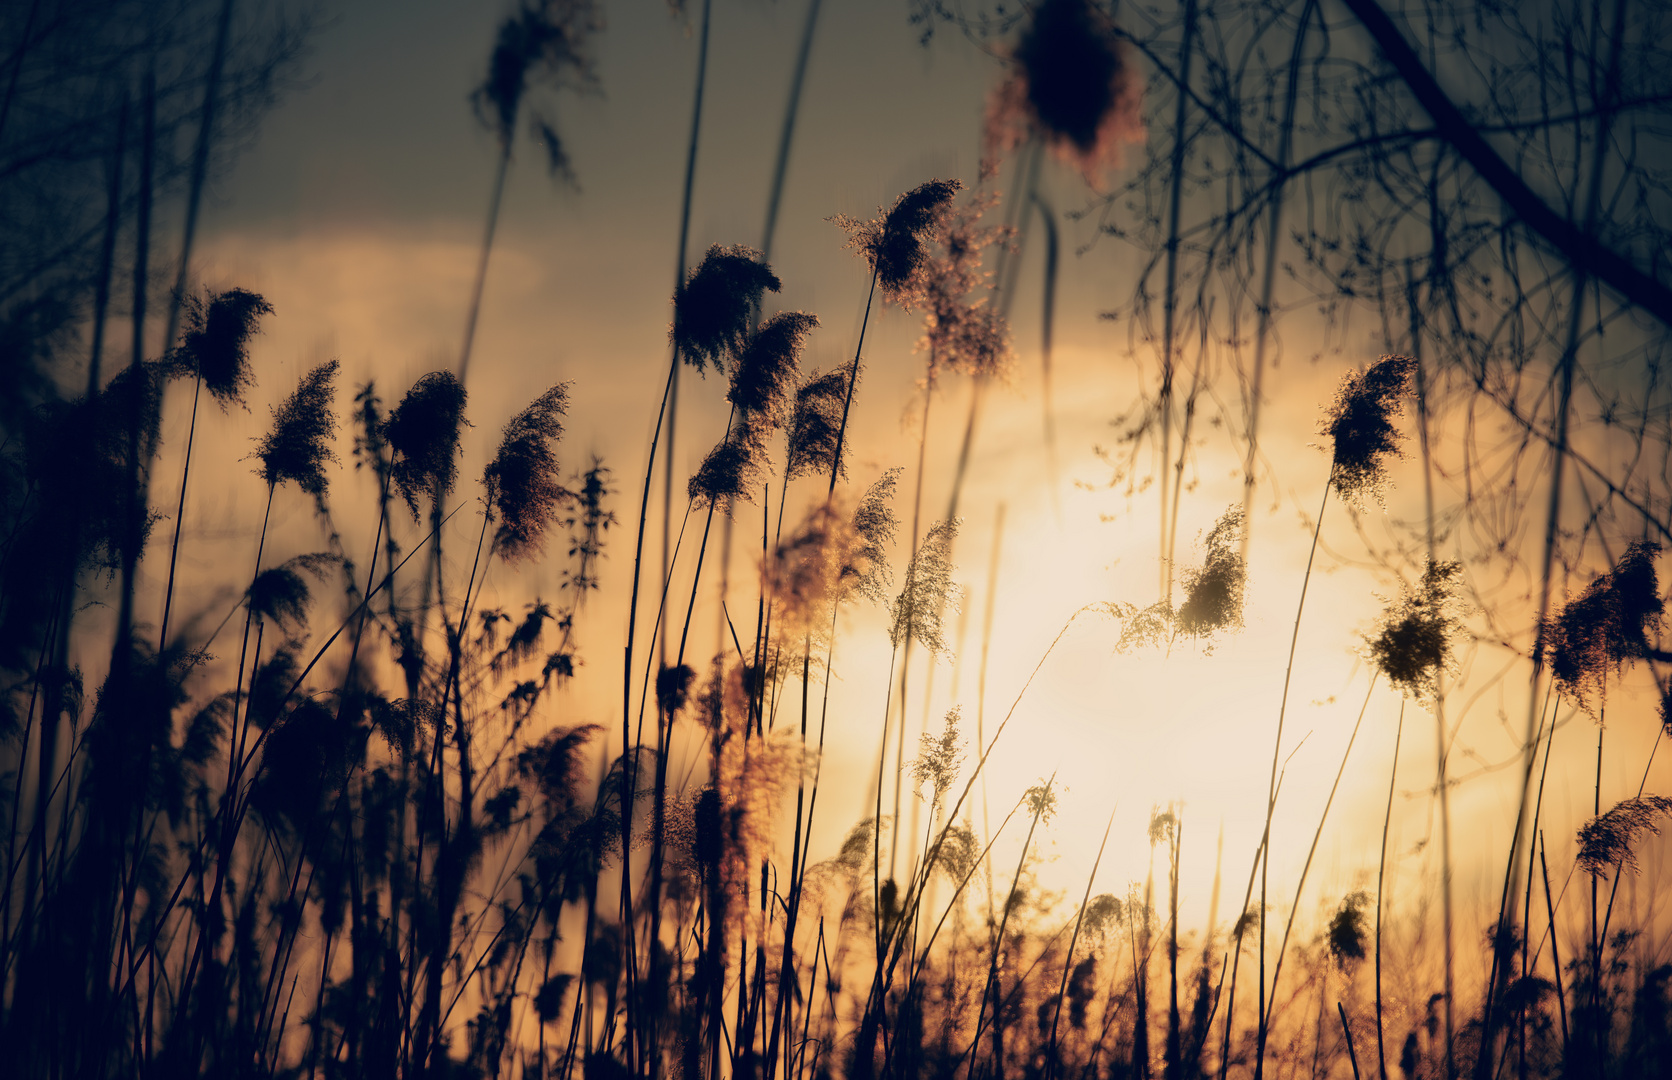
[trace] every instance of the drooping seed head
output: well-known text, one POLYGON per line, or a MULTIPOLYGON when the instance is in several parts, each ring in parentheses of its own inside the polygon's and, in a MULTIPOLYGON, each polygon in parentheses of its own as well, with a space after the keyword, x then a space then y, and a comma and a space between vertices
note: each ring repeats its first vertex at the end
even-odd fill
POLYGON ((1461 567, 1458 562, 1428 560, 1422 579, 1415 588, 1402 590, 1399 600, 1384 613, 1378 633, 1368 641, 1370 658, 1391 684, 1425 704, 1438 695, 1440 674, 1453 666, 1451 644, 1462 624, 1457 612, 1461 567))
POLYGON ((774 429, 783 426, 788 416, 799 370, 800 358, 808 335, 820 324, 816 315, 799 312, 780 312, 763 322, 752 336, 734 366, 727 398, 741 410, 756 414, 774 429))
POLYGON ((219 293, 206 291, 187 300, 184 313, 185 323, 181 341, 167 360, 177 374, 197 376, 224 410, 229 404, 244 405, 244 393, 256 383, 248 355, 249 340, 258 332, 260 316, 273 314, 273 307, 259 294, 236 288, 219 293))
MULTIPOLYGON (((523 0, 516 12, 501 23, 484 80, 471 97, 479 120, 494 132, 508 153, 528 89, 535 83, 544 83, 556 89, 591 90, 597 83, 594 59, 588 49, 590 38, 602 24, 594 0, 523 0)), ((551 172, 573 179, 567 153, 553 123, 544 115, 535 115, 534 129, 544 146, 551 172)))
POLYGON ((556 519, 559 510, 572 496, 561 484, 556 445, 563 432, 562 418, 567 406, 568 384, 562 382, 550 388, 505 426, 500 449, 484 471, 483 480, 490 508, 499 521, 495 537, 495 548, 510 562, 537 554, 543 547, 547 530, 556 519))
POLYGON ((1544 627, 1538 637, 1559 690, 1595 716, 1608 674, 1620 671, 1626 661, 1648 655, 1650 634, 1661 631, 1665 603, 1660 594, 1654 562, 1661 549, 1657 543, 1641 541, 1632 543, 1615 566, 1599 576, 1544 627))
POLYGON ((1142 141, 1145 132, 1140 110, 1140 80, 1109 17, 1086 0, 1045 0, 1036 7, 1013 52, 1014 72, 990 98, 984 137, 983 174, 992 176, 1000 158, 1033 134, 1043 138, 1059 157, 1076 165, 1094 186, 1105 169, 1120 165, 1123 145, 1142 141))
POLYGON ((1637 873, 1638 866, 1634 848, 1642 833, 1659 834, 1658 817, 1672 815, 1672 798, 1657 796, 1644 796, 1624 800, 1608 811, 1590 820, 1578 831, 1579 851, 1577 862, 1579 868, 1597 877, 1609 873, 1617 866, 1637 873))
POLYGON ((726 437, 711 450, 689 482, 688 495, 700 507, 716 507, 729 516, 736 501, 753 502, 763 483, 770 465, 765 439, 765 425, 746 413, 739 417, 726 437))
POLYGON ((332 409, 339 362, 332 358, 305 374, 296 391, 273 412, 273 424, 268 434, 258 441, 256 456, 260 459, 259 476, 271 486, 292 482, 322 505, 328 485, 323 466, 338 459, 328 443, 334 438, 336 422, 332 409))
POLYGON ((1178 631, 1194 637, 1206 637, 1222 629, 1239 628, 1243 625, 1243 608, 1247 579, 1246 565, 1242 552, 1244 525, 1243 508, 1233 505, 1216 523, 1206 538, 1203 567, 1186 571, 1183 577, 1185 599, 1176 612, 1174 622, 1178 631))
POLYGON ((1350 371, 1340 384, 1334 401, 1328 410, 1321 430, 1332 442, 1332 480, 1342 499, 1361 504, 1367 496, 1378 499, 1386 480, 1387 459, 1401 457, 1401 436, 1391 421, 1401 412, 1401 401, 1418 363, 1409 357, 1386 355, 1362 373, 1350 371))
POLYGON ((674 300, 674 324, 670 336, 686 361, 702 372, 709 362, 724 372, 727 358, 739 359, 748 342, 750 321, 765 291, 778 292, 781 284, 759 252, 746 246, 711 246, 702 262, 692 270, 674 300))
POLYGON ((835 462, 845 405, 850 392, 849 384, 854 376, 855 364, 849 363, 825 373, 814 372, 797 388, 789 425, 788 454, 784 479, 792 480, 811 475, 827 475, 836 469, 839 478, 847 476, 846 461, 835 462))
POLYGON ((461 427, 467 425, 463 415, 468 393, 453 372, 443 370, 427 373, 416 382, 388 418, 383 434, 393 454, 391 477, 416 520, 419 496, 446 497, 455 487, 461 427))
POLYGON ((864 221, 837 215, 829 219, 850 234, 847 246, 866 258, 886 299, 908 309, 918 300, 923 286, 923 272, 930 258, 928 244, 939 234, 956 194, 963 186, 958 180, 935 180, 928 182, 900 196, 891 208, 878 218, 864 221))

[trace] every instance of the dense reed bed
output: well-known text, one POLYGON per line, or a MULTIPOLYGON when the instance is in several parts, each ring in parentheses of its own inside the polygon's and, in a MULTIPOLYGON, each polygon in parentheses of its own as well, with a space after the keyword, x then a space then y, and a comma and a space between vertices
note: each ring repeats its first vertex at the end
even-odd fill
MULTIPOLYGON (((170 47, 213 57, 197 81, 100 54, 124 91, 86 106, 111 131, 106 190, 87 191, 87 255, 59 276, 21 271, 2 298, 20 396, 5 407, 0 555, 0 815, 0 1071, 20 1077, 474 1077, 792 1080, 1672 1076, 1672 929, 1652 902, 1672 798, 1651 790, 1652 750, 1635 795, 1604 800, 1604 734, 1631 721, 1672 737, 1661 562, 1669 524, 1661 369, 1667 285, 1600 240, 1606 182, 1654 169, 1610 157, 1607 128, 1654 104, 1649 51, 1622 59, 1626 9, 1552 8, 1598 38, 1597 72, 1613 72, 1571 145, 1590 180, 1570 213, 1548 222, 1490 165, 1497 152, 1455 114, 1374 0, 1345 3, 1368 40, 1334 55, 1324 7, 1184 2, 1162 14, 1063 0, 979 15, 913 3, 918 25, 1003 41, 977 177, 925 179, 865 220, 832 214, 829 247, 849 251, 855 312, 774 310, 784 283, 769 261, 820 3, 809 4, 770 189, 764 240, 688 252, 711 24, 709 0, 690 13, 698 55, 666 356, 633 359, 659 388, 643 458, 579 463, 564 437, 587 407, 587 371, 570 372, 509 417, 474 412, 469 380, 508 174, 528 126, 554 176, 575 178, 553 104, 595 87, 600 8, 587 0, 521 0, 502 23, 472 103, 498 154, 458 359, 403 386, 349 380, 335 358, 273 386, 262 333, 289 315, 254 290, 192 283, 193 237, 221 109, 246 108, 296 49, 290 37, 252 53, 226 0, 170 47), (1038 356, 1051 485, 1059 465, 1051 377, 1059 277, 1077 271, 1058 232, 1103 219, 1094 241, 1131 240, 1147 253, 1125 318, 1141 368, 1108 463, 1133 500, 1152 498, 1158 597, 1075 596, 1006 701, 987 694, 1003 503, 985 595, 968 595, 957 514, 987 397, 1038 356), (1135 808, 1102 791, 1094 858, 1064 874, 1047 853, 1065 814, 1059 774, 1009 789, 993 777, 1065 642, 1097 631, 1120 656, 1210 653, 1244 630, 1249 592, 1261 479, 1281 440, 1317 443, 1305 566, 1296 579, 1281 695, 1244 702, 1265 789, 1251 850, 1183 802, 1135 808), (1395 590, 1372 627, 1330 628, 1359 657, 1340 762, 1326 765, 1295 873, 1274 857, 1300 742, 1292 731, 1318 615, 1315 566, 1331 516, 1345 514, 1395 590), (1431 209, 1468 161, 1506 203, 1540 257, 1475 240, 1454 266, 1358 224, 1351 266, 1333 226, 1285 221, 1332 160, 1375 152, 1339 206, 1375 221, 1426 168, 1431 209), (1329 280, 1325 323, 1356 302, 1380 316, 1384 349, 1351 352, 1305 434, 1261 429, 1282 307, 1287 244, 1303 253, 1307 289, 1329 280), (1496 831, 1468 822, 1493 895, 1460 898, 1453 878, 1459 694, 1525 681, 1528 723, 1509 757, 1516 802, 1496 831), (858 443, 873 329, 883 310, 921 323, 913 391, 908 459, 876 469, 858 443), (238 562, 202 571, 186 523, 205 459, 247 453, 242 496, 263 507, 238 562), (1380 63, 1395 71, 1448 147, 1421 162, 1362 132, 1330 151, 1329 105, 1391 92, 1380 63), (1578 718, 1597 730, 1590 813, 1567 821, 1545 803, 1556 731, 1578 718), (1433 872, 1395 888, 1388 840, 1400 791, 1432 808, 1433 872), (1349 838, 1356 886, 1323 872, 1345 785, 1388 786, 1379 828, 1349 838), (1181 510, 1215 452, 1233 464, 1237 497, 1181 556, 1181 510), (723 403, 724 431, 690 476, 675 475, 677 419, 699 393, 723 403), (975 690, 942 710, 933 683, 976 605, 985 612, 975 690), (970 387, 959 452, 930 456, 930 413, 952 383, 970 387), (886 650, 878 700, 832 705, 832 684, 886 650), (1189 923, 1184 874, 1221 832, 1205 920, 1189 923), (206 447, 199 409, 249 410, 247 443, 206 447), (1360 734, 1394 708, 1390 770, 1366 782, 1360 734), (852 357, 823 371, 807 362, 809 340, 853 317, 852 357), (540 566, 556 591, 501 603, 491 573, 540 566), (164 429, 186 431, 172 506, 153 498, 164 429), (1395 472, 1423 489, 1423 513, 1376 528, 1395 472), (1059 214, 1043 176, 1055 158, 1092 193, 1059 214), (1475 259, 1546 272, 1490 299, 1475 259), (1432 720, 1435 775, 1411 780, 1400 752, 1432 720), (1010 328, 1036 283, 1023 267, 1040 267, 1037 349, 1010 328), (498 432, 482 471, 461 476, 464 430, 498 432), (177 247, 151 237, 153 203, 181 203, 177 247), (105 334, 127 318, 132 357, 100 367, 105 334), (1483 642, 1510 657, 1498 679, 1471 681, 1483 642), (831 821, 835 786, 864 792, 858 820, 831 821), (1122 833, 1147 846, 1147 861, 1113 866, 1122 833), (620 593, 599 588, 605 560, 631 570, 620 593), (1617 317, 1629 345, 1604 354, 1601 326, 1617 317), (1482 415, 1512 434, 1480 454, 1482 415), (1522 520, 1529 489, 1548 500, 1542 523, 1522 520), (174 282, 151 296, 153 248, 174 282), (832 776, 838 743, 865 768, 832 776), (134 291, 125 316, 109 306, 119 278, 134 291), (1242 392, 1210 427, 1209 401, 1242 392)), ((34 39, 34 5, 18 40, 7 107, 34 39)), ((1456 223, 1434 218, 1424 240, 1443 250, 1456 223)))

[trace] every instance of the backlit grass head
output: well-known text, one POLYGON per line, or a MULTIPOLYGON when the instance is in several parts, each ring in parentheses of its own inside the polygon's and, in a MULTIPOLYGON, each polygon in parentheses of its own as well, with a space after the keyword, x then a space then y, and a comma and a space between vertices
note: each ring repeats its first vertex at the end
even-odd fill
POLYGON ((547 530, 571 495, 561 483, 555 445, 563 433, 562 419, 568 402, 568 384, 562 382, 550 388, 505 426, 499 450, 484 471, 483 480, 491 510, 498 521, 495 549, 510 562, 541 552, 547 530))
POLYGON ((167 358, 177 374, 197 376, 223 409, 232 404, 244 405, 244 392, 256 384, 248 353, 249 342, 258 331, 260 317, 273 314, 273 307, 259 294, 236 288, 219 293, 206 291, 187 300, 184 310, 184 329, 180 343, 167 358))
POLYGON ((820 323, 816 315, 799 312, 779 312, 760 324, 734 365, 727 397, 740 410, 755 414, 776 429, 789 420, 799 372, 800 358, 808 336, 820 323))
POLYGON ((849 233, 848 246, 866 258, 886 299, 908 309, 920 298, 925 270, 930 259, 929 243, 939 235, 957 192, 963 187, 959 181, 935 179, 905 193, 881 217, 865 221, 837 215, 829 219, 849 233))
POLYGON ((1145 132, 1140 110, 1141 81, 1109 17, 1087 0, 1045 0, 1033 8, 1033 15, 1012 53, 1014 74, 999 87, 989 102, 985 132, 983 171, 995 172, 1000 158, 1032 135, 1044 139, 1059 157, 1077 166, 1090 183, 1096 184, 1105 169, 1120 165, 1123 145, 1141 141, 1145 132))
POLYGON ((456 482, 460 428, 467 424, 463 415, 467 397, 465 387, 452 372, 443 370, 425 374, 415 383, 387 420, 382 434, 393 454, 391 478, 416 519, 419 498, 450 495, 456 482))
POLYGON ((797 387, 789 421, 788 455, 785 474, 786 481, 812 475, 829 475, 834 469, 840 478, 847 476, 846 461, 836 462, 845 404, 850 392, 850 383, 855 376, 855 365, 851 362, 824 373, 814 372, 797 387))
POLYGON ((1654 562, 1660 551, 1660 545, 1641 540, 1630 545, 1615 567, 1600 575, 1545 626, 1538 637, 1559 691, 1594 715, 1609 673, 1621 671, 1626 661, 1648 655, 1650 634, 1661 631, 1664 601, 1660 594, 1654 562))
POLYGON ((726 437, 711 450, 689 481, 688 495, 698 507, 715 507, 729 515, 738 499, 752 503, 765 482, 770 465, 766 444, 767 425, 751 413, 740 416, 726 437))
POLYGON ((1440 674, 1452 666, 1451 643, 1461 625, 1456 594, 1462 571, 1458 562, 1429 560, 1421 580, 1414 588, 1403 589, 1399 600, 1384 613, 1378 633, 1368 641, 1371 660, 1393 685, 1424 703, 1435 700, 1440 674))
POLYGON ((334 438, 336 422, 332 409, 339 362, 332 358, 305 374, 296 391, 273 412, 273 422, 268 434, 258 441, 256 455, 259 460, 258 475, 272 487, 291 481, 321 504, 324 500, 328 484, 324 469, 326 464, 338 460, 329 444, 334 438))
MULTIPOLYGON (((516 12, 501 24, 490 59, 487 75, 471 96, 479 120, 492 129, 507 151, 512 142, 528 89, 535 83, 544 83, 556 89, 590 90, 596 83, 595 63, 589 50, 589 39, 602 22, 593 0, 522 0, 516 12)), ((546 151, 550 170, 572 178, 569 158, 554 124, 546 115, 535 113, 533 126, 546 151)))
POLYGON ((1644 796, 1624 800, 1610 810, 1586 823, 1578 832, 1579 851, 1577 862, 1578 868, 1597 877, 1609 873, 1617 866, 1636 872, 1638 868, 1634 847, 1644 833, 1658 835, 1660 830, 1656 818, 1672 815, 1672 798, 1657 796, 1644 796))
POLYGON ((1386 355, 1363 372, 1350 372, 1340 383, 1335 400, 1327 411, 1321 432, 1331 440, 1332 480, 1339 495, 1347 501, 1362 504, 1367 497, 1377 499, 1386 482, 1387 459, 1402 457, 1400 434, 1392 423, 1401 411, 1401 402, 1417 362, 1409 357, 1386 355))
POLYGON ((671 337, 687 362, 703 372, 710 362, 724 372, 727 358, 739 359, 748 343, 751 319, 765 291, 778 292, 782 284, 765 263, 761 253, 746 246, 711 245, 702 262, 692 270, 674 300, 675 313, 671 337))
POLYGON ((1186 598, 1175 613, 1174 624, 1179 632, 1195 637, 1206 637, 1222 629, 1237 629, 1243 626, 1243 609, 1247 578, 1246 564, 1242 552, 1244 516, 1241 506, 1232 506, 1216 523, 1206 537, 1203 566, 1185 572, 1182 580, 1186 598))

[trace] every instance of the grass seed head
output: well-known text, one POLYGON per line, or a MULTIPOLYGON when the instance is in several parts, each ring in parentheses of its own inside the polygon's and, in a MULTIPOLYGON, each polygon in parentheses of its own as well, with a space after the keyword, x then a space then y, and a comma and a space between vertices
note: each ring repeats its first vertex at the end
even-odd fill
POLYGON ((1370 896, 1362 891, 1356 891, 1347 895, 1331 918, 1327 930, 1327 942, 1330 955, 1339 968, 1346 969, 1353 963, 1364 959, 1366 955, 1365 945, 1367 934, 1365 909, 1370 903, 1370 896))
POLYGON ((273 314, 273 307, 259 294, 236 288, 219 293, 209 291, 190 297, 184 308, 185 325, 181 341, 167 360, 177 374, 197 376, 224 410, 229 404, 244 405, 244 393, 256 383, 248 355, 249 342, 258 331, 260 316, 273 314))
POLYGON ((1034 134, 1042 136, 1059 157, 1077 166, 1090 183, 1096 184, 1105 170, 1120 165, 1123 145, 1142 141, 1145 131, 1140 111, 1141 83, 1110 18, 1087 0, 1045 0, 1036 7, 1013 52, 1015 73, 999 87, 989 101, 984 136, 983 173, 993 175, 1002 156, 1034 134))
POLYGON ((561 481, 555 445, 563 433, 562 419, 568 402, 568 384, 562 382, 550 388, 505 426, 499 450, 484 471, 483 482, 491 511, 499 521, 494 546, 508 561, 516 561, 542 551, 547 530, 556 519, 560 508, 572 497, 561 481))
POLYGON ((1458 562, 1429 560, 1421 582, 1413 589, 1403 590, 1400 599, 1384 613, 1379 631, 1368 643, 1371 660, 1395 687, 1411 694, 1421 703, 1433 701, 1438 692, 1439 675, 1452 667, 1451 643, 1461 626, 1456 595, 1462 569, 1458 562))
POLYGON ((1618 865, 1635 873, 1638 869, 1634 846, 1643 833, 1660 834, 1656 818, 1672 815, 1672 798, 1657 796, 1643 796, 1622 801, 1610 810, 1586 823, 1578 832, 1579 850, 1577 864, 1580 869, 1595 876, 1602 876, 1618 865))
POLYGON ((768 319, 757 329, 734 366, 727 398, 740 410, 756 414, 774 429, 783 426, 789 415, 799 372, 800 357, 808 335, 820 324, 817 316, 800 312, 780 312, 768 319))
POLYGON ((845 407, 856 366, 850 363, 824 373, 813 372, 796 390, 789 423, 788 455, 785 474, 786 481, 812 475, 829 474, 834 470, 840 478, 847 476, 846 461, 835 461, 845 407))
POLYGON ((272 487, 291 481, 322 505, 328 485, 323 466, 338 459, 328 443, 334 438, 336 422, 332 409, 339 362, 332 358, 305 374, 297 389, 273 414, 273 424, 268 434, 259 441, 256 456, 260 459, 259 476, 272 487))
MULTIPOLYGON (((595 62, 588 48, 590 37, 600 28, 601 20, 594 0, 523 0, 517 11, 501 24, 490 59, 486 77, 471 96, 478 120, 493 130, 507 151, 512 142, 524 100, 531 83, 543 82, 555 88, 590 89, 597 84, 595 62)), ((535 115, 534 129, 544 145, 551 171, 573 179, 568 156, 553 123, 543 115, 535 115)))
POLYGON ((737 500, 753 503, 756 493, 761 489, 771 463, 766 446, 767 426, 752 415, 744 414, 737 419, 728 435, 708 454, 688 484, 688 495, 698 507, 716 507, 729 516, 737 500))
POLYGON ((1246 564, 1242 552, 1244 518, 1241 506, 1232 506, 1216 523, 1206 538, 1203 567, 1186 571, 1182 578, 1186 597, 1175 614, 1175 625, 1180 632, 1195 637, 1206 637, 1222 629, 1240 629, 1243 625, 1243 609, 1247 578, 1246 564))
POLYGON ((1341 498, 1361 505, 1367 497, 1378 500, 1386 481, 1387 458, 1401 458, 1400 442, 1402 438, 1392 422, 1401 410, 1401 400, 1418 362, 1405 356, 1386 355, 1363 372, 1350 372, 1343 378, 1320 432, 1332 441, 1332 479, 1341 498))
POLYGON ((963 187, 960 181, 934 179, 901 195, 882 217, 864 221, 837 215, 830 219, 850 235, 846 246, 862 254, 871 266, 885 298, 909 310, 922 295, 924 272, 930 258, 928 243, 938 236, 957 193, 963 187))
POLYGON ((723 372, 727 357, 738 361, 748 343, 750 322, 765 291, 778 292, 782 284, 765 263, 763 254, 747 246, 711 246, 702 261, 690 274, 674 300, 675 314, 671 337, 687 362, 703 372, 709 362, 723 372))
POLYGON ((394 455, 390 476, 416 520, 419 496, 446 498, 455 487, 461 427, 468 424, 463 415, 468 393, 453 372, 443 370, 427 373, 414 384, 385 423, 383 437, 394 455))
POLYGON ((957 533, 959 519, 937 522, 930 528, 908 566, 905 585, 892 604, 891 644, 899 648, 910 636, 935 655, 944 655, 950 650, 944 636, 944 617, 948 610, 957 610, 962 590, 953 581, 952 545, 957 533))
POLYGON ((1626 661, 1648 655, 1650 634, 1658 634, 1663 624, 1664 599, 1660 596, 1654 561, 1660 551, 1660 545, 1642 540, 1631 544, 1615 566, 1599 576, 1542 628, 1539 638, 1559 690, 1595 716, 1609 672, 1618 672, 1626 661))

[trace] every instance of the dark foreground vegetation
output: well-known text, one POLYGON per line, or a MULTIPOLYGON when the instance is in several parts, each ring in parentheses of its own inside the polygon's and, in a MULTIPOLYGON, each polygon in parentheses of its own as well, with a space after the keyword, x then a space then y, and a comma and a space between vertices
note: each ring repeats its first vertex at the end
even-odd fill
MULTIPOLYGON (((261 378, 261 327, 286 315, 254 292, 193 282, 192 239, 208 174, 292 75, 306 26, 217 3, 37 2, 0 15, 0 186, 7 208, 0 254, 0 662, 6 701, 0 720, 0 1072, 16 1077, 494 1076, 998 1080, 1313 1076, 1672 1077, 1672 957, 1664 918, 1621 893, 1672 807, 1648 787, 1604 800, 1601 775, 1610 692, 1645 679, 1669 702, 1659 566, 1672 526, 1667 379, 1666 7, 1637 1, 1394 14, 1371 0, 1118 5, 1062 0, 987 10, 913 0, 920 32, 992 40, 1006 67, 991 96, 984 176, 927 181, 845 231, 865 320, 847 364, 804 370, 815 314, 771 309, 781 281, 753 246, 688 253, 689 174, 659 418, 643 463, 571 465, 561 440, 587 376, 554 385, 513 417, 469 417, 501 435, 481 475, 458 475, 472 348, 506 174, 526 142, 560 175, 573 171, 553 109, 596 79, 590 47, 603 13, 588 0, 522 0, 507 14, 472 102, 501 152, 459 361, 405 386, 347 385, 334 359, 279 389, 261 378), (994 797, 977 828, 976 790, 1022 699, 947 714, 912 746, 906 711, 959 603, 956 511, 982 394, 1020 360, 1007 322, 1027 245, 1041 253, 1046 436, 1055 291, 1071 227, 1144 254, 1124 321, 1143 371, 1109 464, 1157 504, 1159 598, 1086 604, 1039 650, 1039 665, 1083 621, 1109 619, 1129 652, 1215 640, 1241 629, 1269 376, 1280 317, 1338 332, 1369 312, 1387 347, 1353 354, 1317 425, 1328 463, 1313 524, 1375 505, 1399 460, 1426 494, 1422 518, 1394 524, 1403 587, 1365 643, 1371 694, 1401 695, 1398 739, 1437 734, 1438 924, 1386 902, 1387 833, 1362 838, 1373 887, 1318 902, 1264 859, 1284 781, 1295 645, 1280 700, 1250 705, 1274 736, 1258 850, 1228 854, 1205 925, 1179 925, 1181 853, 1205 834, 1178 805, 1148 814, 1149 863, 1123 893, 1098 892, 1101 849, 1076 896, 1040 884, 1040 844, 1058 811, 1056 778, 994 797), (1527 733, 1513 761, 1521 795, 1493 912, 1454 912, 1446 688, 1469 677, 1459 653, 1486 639, 1521 657, 1527 733), (198 413, 245 406, 259 389, 278 402, 253 430, 247 483, 266 509, 219 608, 185 608, 198 413), (865 327, 885 304, 924 318, 916 466, 857 476, 850 420, 864 392, 865 327), (813 850, 826 738, 880 735, 869 813, 835 850, 813 850), (844 663, 844 611, 880 604, 891 649, 888 694, 870 718, 832 717, 826 688, 844 663), (1544 782, 1562 709, 1597 721, 1597 785, 1587 821, 1549 820, 1544 782), (1241 462, 1245 488, 1188 559, 1174 557, 1188 465, 1215 451, 1241 462), (692 477, 672 477, 668 451, 682 371, 724 388, 727 429, 692 477), (924 508, 927 418, 943 383, 975 384, 948 514, 924 508), (561 565, 559 594, 497 609, 482 598, 492 564, 561 565), (189 417, 177 500, 157 505, 164 403, 189 417), (620 670, 619 707, 606 730, 570 707, 577 682, 620 670), (300 492, 316 513, 317 544, 275 551, 272 512, 300 492), (1089 181, 1074 212, 1058 213, 1040 179, 1050 151, 1089 181), (762 542, 754 580, 729 579, 730 520, 762 542), (603 558, 632 564, 628 596, 597 595, 603 558), (604 604, 627 611, 624 642, 586 631, 604 604), (1210 398, 1243 395, 1204 436, 1210 398), (371 505, 340 501, 352 466, 371 505)), ((762 250, 770 250, 807 53, 794 80, 762 250)), ((710 10, 685 10, 706 60, 710 10)), ((1293 626, 1307 620, 1310 555, 1293 626)))

